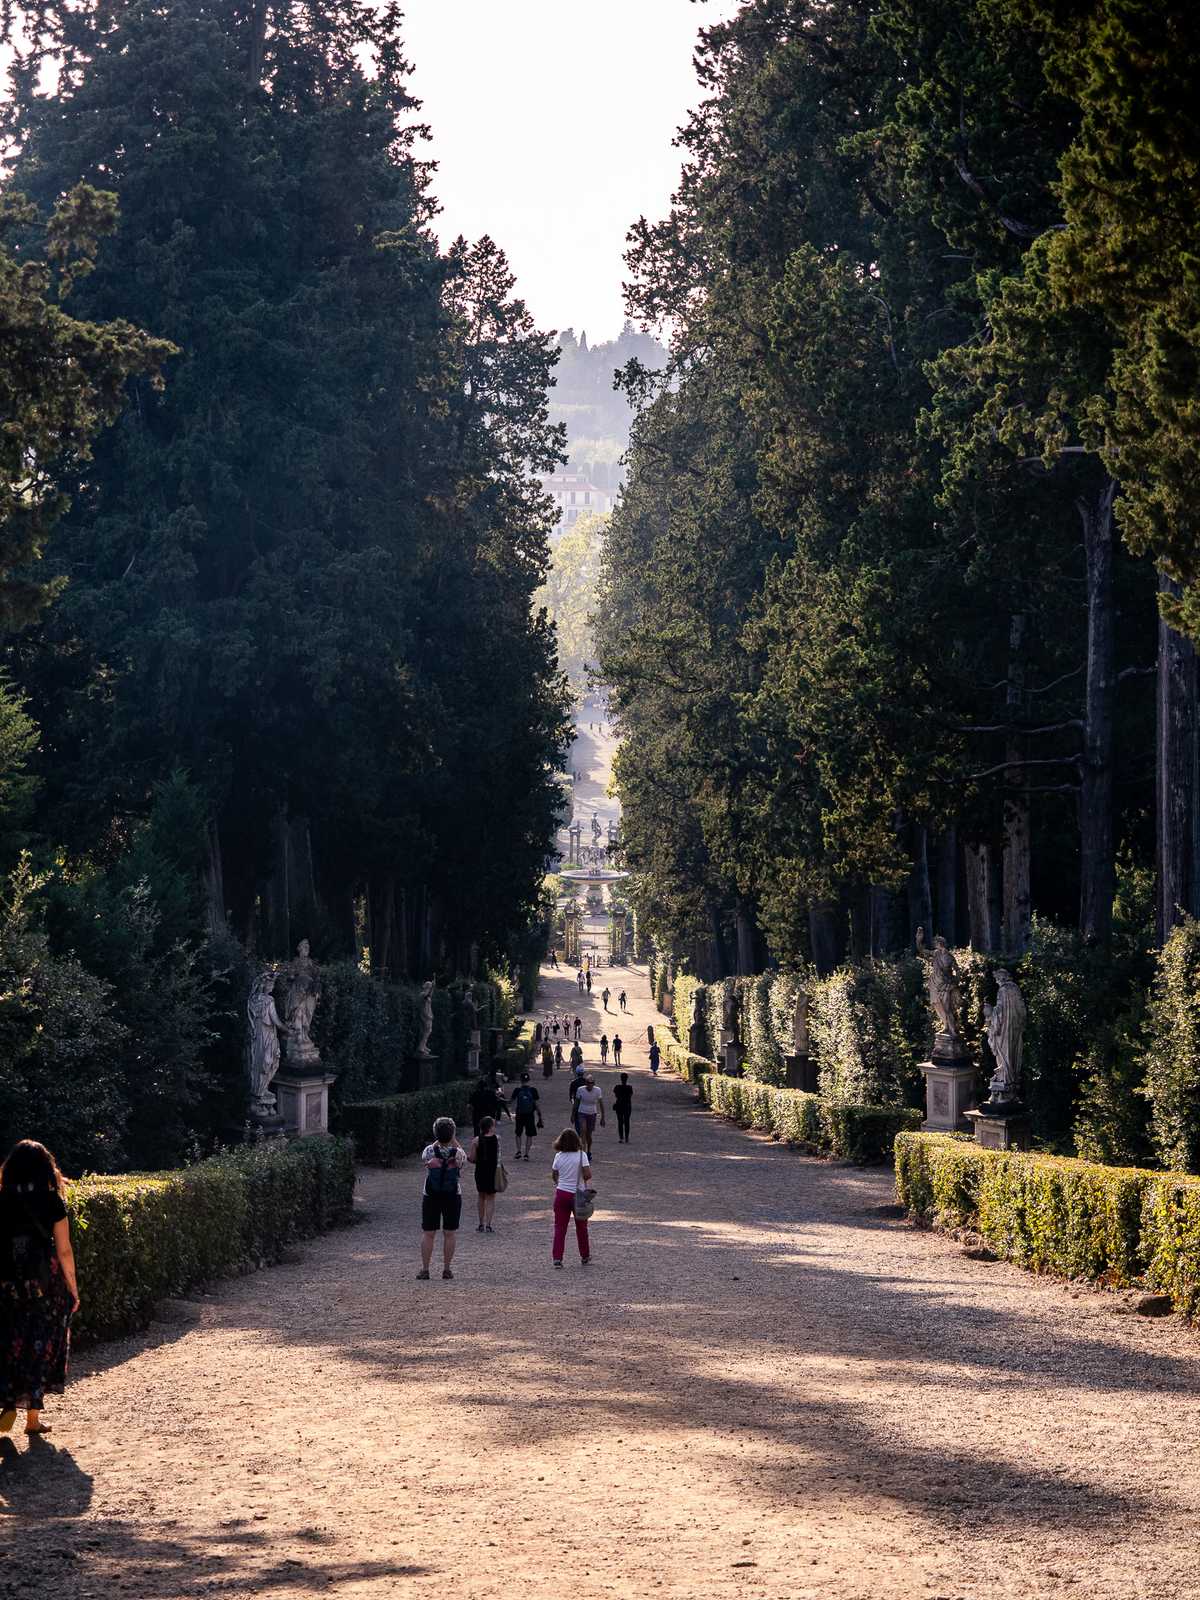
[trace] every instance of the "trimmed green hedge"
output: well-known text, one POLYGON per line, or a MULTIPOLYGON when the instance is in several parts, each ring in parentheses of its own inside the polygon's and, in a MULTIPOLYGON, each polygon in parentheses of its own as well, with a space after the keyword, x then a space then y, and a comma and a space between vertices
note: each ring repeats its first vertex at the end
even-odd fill
POLYGON ((655 1032, 664 1063, 680 1077, 694 1084, 698 1084, 702 1075, 716 1071, 715 1065, 711 1060, 693 1053, 672 1036, 660 1029, 655 1032))
POLYGON ((727 1077, 710 1071, 699 1078, 700 1098, 713 1110, 747 1126, 767 1132, 784 1141, 833 1154, 848 1161, 865 1164, 888 1161, 898 1132, 920 1126, 921 1112, 902 1106, 868 1106, 824 1100, 819 1096, 743 1078, 727 1077))
POLYGON ((352 1137, 357 1158, 367 1165, 392 1166, 399 1159, 421 1150, 432 1139, 432 1124, 437 1116, 451 1116, 460 1126, 470 1118, 468 1098, 477 1079, 457 1080, 404 1094, 342 1105, 339 1117, 339 1129, 352 1137))
POLYGON ((85 1342, 124 1336, 147 1325, 159 1300, 182 1294, 198 1283, 276 1262, 290 1244, 350 1219, 354 1184, 353 1149, 348 1141, 334 1138, 308 1138, 236 1150, 180 1170, 156 1174, 88 1177, 68 1184, 67 1201, 80 1284, 81 1308, 74 1322, 74 1335, 85 1342))
POLYGON ((938 1134, 900 1133, 895 1141, 896 1197, 911 1215, 940 1228, 968 1227, 980 1233, 999 1256, 1031 1270, 1099 1281, 1121 1288, 1139 1281, 1168 1293, 1177 1309, 1192 1317, 1200 1310, 1200 1179, 1133 1168, 1106 1167, 1076 1159, 1030 1153, 986 1151, 966 1138, 938 1134))

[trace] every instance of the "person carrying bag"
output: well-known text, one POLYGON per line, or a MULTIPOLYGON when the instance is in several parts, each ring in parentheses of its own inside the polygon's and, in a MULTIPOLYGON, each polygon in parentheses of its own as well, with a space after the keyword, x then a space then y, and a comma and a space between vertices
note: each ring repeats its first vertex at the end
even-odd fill
POLYGON ((591 1170, 589 1157, 582 1149, 579 1136, 573 1128, 567 1128, 556 1139, 552 1175, 555 1186, 553 1209, 554 1226, 552 1250, 552 1260, 555 1268, 562 1269, 566 1235, 569 1223, 574 1220, 578 1248, 582 1265, 587 1265, 591 1258, 588 1221, 594 1210, 595 1190, 590 1186, 591 1170))

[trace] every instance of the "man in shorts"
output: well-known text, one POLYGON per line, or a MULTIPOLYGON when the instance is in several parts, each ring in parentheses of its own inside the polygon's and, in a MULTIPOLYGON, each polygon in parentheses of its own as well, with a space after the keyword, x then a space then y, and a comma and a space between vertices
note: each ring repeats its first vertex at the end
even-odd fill
POLYGON ((439 1117, 433 1125, 434 1142, 425 1147, 421 1157, 425 1175, 422 1197, 422 1224, 421 1269, 417 1274, 418 1280, 430 1279, 430 1266, 438 1229, 443 1232, 443 1279, 453 1279, 451 1268, 461 1216, 462 1200, 459 1178, 466 1161, 465 1149, 457 1142, 455 1122, 447 1117, 439 1117))
MULTIPOLYGON (((537 1089, 531 1084, 529 1071, 524 1071, 521 1077, 521 1082, 510 1097, 515 1113, 515 1159, 521 1159, 520 1142, 524 1136, 525 1144, 523 1159, 529 1161, 531 1144, 542 1122, 539 1106, 539 1095, 537 1089)), ((556 1058, 561 1060, 561 1046, 556 1046, 556 1058)))

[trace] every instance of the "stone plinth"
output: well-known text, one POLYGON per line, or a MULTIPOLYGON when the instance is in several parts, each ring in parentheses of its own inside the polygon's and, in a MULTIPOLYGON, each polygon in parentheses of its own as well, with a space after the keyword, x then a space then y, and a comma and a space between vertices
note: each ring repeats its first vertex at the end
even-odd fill
POLYGON ((786 1079, 787 1087, 809 1093, 818 1093, 818 1075, 816 1062, 808 1054, 789 1054, 785 1056, 786 1079))
POLYGON ((723 1050, 723 1072, 731 1077, 741 1077, 742 1062, 741 1047, 734 1038, 725 1044, 723 1050))
POLYGON ((299 1136, 328 1132, 328 1109, 329 1089, 337 1076, 318 1070, 310 1072, 283 1072, 275 1079, 273 1087, 277 1095, 280 1115, 287 1133, 299 1136))
POLYGON ((688 1042, 688 1049, 693 1055, 704 1056, 706 1047, 705 1031, 702 1024, 695 1024, 689 1029, 688 1042))
POLYGON ((410 1059, 415 1073, 418 1088, 432 1087, 436 1081, 437 1056, 429 1052, 422 1053, 418 1052, 410 1059))
POLYGON ((1031 1120, 1027 1111, 1019 1105, 1014 1104, 991 1111, 984 1107, 965 1112, 966 1116, 974 1126, 975 1138, 981 1148, 1001 1151, 1012 1150, 1026 1150, 1030 1148, 1031 1120))
POLYGON ((937 1058, 919 1064, 925 1078, 927 1115, 922 1127, 924 1131, 971 1131, 966 1118, 967 1111, 977 1103, 979 1070, 975 1063, 966 1059, 950 1060, 937 1058))
POLYGON ((470 1031, 467 1054, 467 1070, 469 1075, 477 1075, 480 1071, 481 1049, 481 1031, 477 1029, 470 1031))

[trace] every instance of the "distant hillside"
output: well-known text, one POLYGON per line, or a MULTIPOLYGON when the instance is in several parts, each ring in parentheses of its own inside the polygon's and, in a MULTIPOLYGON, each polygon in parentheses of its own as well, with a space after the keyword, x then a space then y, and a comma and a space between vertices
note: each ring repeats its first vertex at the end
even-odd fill
POLYGON ((624 394, 613 389, 613 372, 635 358, 655 370, 666 364, 667 352, 653 336, 638 333, 628 321, 618 339, 589 346, 585 331, 577 338, 572 328, 559 334, 561 354, 550 396, 551 418, 566 424, 571 466, 585 470, 598 487, 615 491, 620 479, 618 464, 628 444, 631 412, 624 394))

